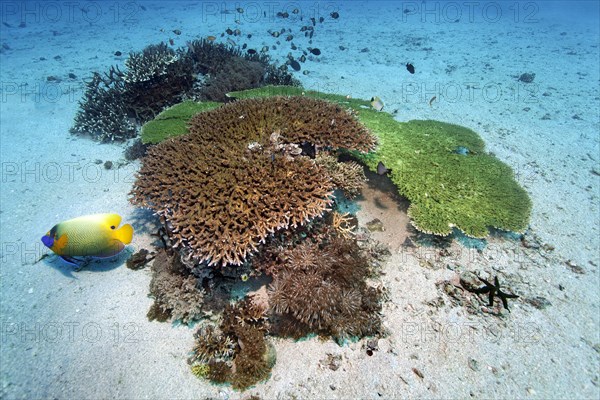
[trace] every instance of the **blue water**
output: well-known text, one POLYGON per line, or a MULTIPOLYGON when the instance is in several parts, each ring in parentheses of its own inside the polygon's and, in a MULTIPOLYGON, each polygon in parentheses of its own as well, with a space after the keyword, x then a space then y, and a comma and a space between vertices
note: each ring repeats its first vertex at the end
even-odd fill
MULTIPOLYGON (((221 32, 238 27, 242 33, 234 42, 249 49, 277 45, 269 51, 275 64, 284 64, 291 49, 284 37, 274 38, 267 30, 292 29, 298 48, 319 48, 294 75, 307 88, 367 99, 378 95, 397 120, 435 119, 463 125, 480 133, 489 150, 515 170, 517 180, 530 192, 534 203, 532 225, 541 238, 556 245, 556 260, 570 260, 589 270, 585 276, 561 275, 559 281, 570 288, 569 296, 577 296, 577 285, 582 283, 581 308, 552 286, 543 293, 556 307, 520 318, 519 323, 549 324, 562 347, 552 362, 544 355, 555 341, 536 341, 538 352, 533 356, 521 342, 512 349, 496 347, 490 352, 514 351, 515 364, 525 365, 530 374, 512 374, 505 363, 499 376, 489 374, 469 375, 469 389, 461 384, 467 362, 460 352, 448 357, 423 350, 429 343, 406 344, 396 331, 390 332, 400 354, 378 353, 379 358, 362 356, 360 345, 342 350, 335 343, 315 344, 305 353, 300 346, 281 355, 270 380, 249 392, 264 398, 383 398, 420 397, 465 398, 472 392, 478 397, 524 397, 533 386, 539 398, 598 397, 598 343, 597 290, 600 150, 599 1, 329 1, 325 2, 133 1, 86 1, 80 2, 2 1, 0 13, 0 186, 0 398, 242 398, 246 395, 196 379, 184 362, 193 340, 191 328, 148 322, 145 315, 153 300, 147 297, 151 272, 127 270, 123 256, 75 273, 42 245, 39 238, 58 222, 85 214, 116 211, 137 230, 128 254, 155 241, 156 218, 132 206, 127 198, 140 163, 124 161, 125 143, 103 144, 69 133, 87 81, 95 70, 101 72, 116 64, 122 69, 129 53, 163 41, 177 48, 194 39, 211 35, 224 42, 221 32), (407 387, 397 376, 415 376, 403 363, 420 353, 427 387, 413 381, 407 387), (327 352, 345 351, 343 368, 335 372, 317 366, 327 352), (312 44, 298 29, 316 19, 312 44), (567 326, 563 314, 589 324, 567 326), (518 80, 523 73, 536 74, 532 83, 518 80), (436 364, 447 366, 445 374, 437 374, 436 364), (575 343, 565 351, 565 341, 573 336, 575 343), (112 161, 116 168, 104 169, 104 161, 112 161), (282 19, 275 13, 288 11, 290 18, 282 19), (406 63, 414 64, 415 74, 408 72, 406 63)), ((421 294, 419 287, 402 287, 403 297, 384 316, 392 325, 406 317, 411 294, 421 294)), ((538 272, 541 282, 570 271, 553 267, 538 272)), ((523 258, 513 270, 514 275, 530 268, 523 258)), ((402 278, 383 280, 389 286, 399 285, 402 278)), ((466 246, 485 250, 485 246, 469 242, 466 246)))

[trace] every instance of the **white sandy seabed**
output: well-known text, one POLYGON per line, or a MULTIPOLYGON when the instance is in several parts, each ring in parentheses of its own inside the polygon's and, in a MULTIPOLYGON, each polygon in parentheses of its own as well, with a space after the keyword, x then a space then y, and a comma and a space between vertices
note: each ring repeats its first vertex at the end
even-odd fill
MULTIPOLYGON (((23 2, 3 2, 1 34, 1 154, 2 159, 0 299, 1 313, 1 398, 247 398, 251 395, 269 398, 598 398, 600 355, 598 299, 599 233, 599 64, 597 5, 590 1, 562 7, 550 2, 492 3, 504 12, 493 18, 488 2, 474 7, 471 19, 462 3, 451 3, 464 13, 458 23, 448 3, 429 2, 430 12, 424 14, 419 2, 343 3, 298 3, 304 13, 317 11, 326 17, 336 7, 341 17, 318 26, 313 43, 323 54, 302 66, 310 73, 298 75, 305 87, 366 98, 378 95, 398 120, 433 119, 464 125, 481 134, 490 150, 515 170, 519 182, 527 189, 534 203, 527 248, 517 241, 493 235, 481 252, 454 241, 447 251, 423 247, 407 249, 401 246, 406 234, 406 205, 388 193, 366 186, 358 216, 361 224, 379 217, 386 229, 373 235, 392 250, 379 282, 390 291, 383 313, 388 336, 378 341, 378 350, 368 357, 362 341, 343 346, 313 339, 298 342, 274 340, 278 358, 269 380, 241 393, 194 378, 185 361, 193 341, 191 328, 147 321, 149 270, 135 272, 125 268, 123 258, 75 273, 53 257, 36 262, 45 251, 39 239, 56 222, 86 213, 115 211, 137 226, 132 250, 149 246, 157 224, 149 213, 134 209, 127 200, 138 162, 108 171, 95 161, 122 161, 124 145, 104 145, 68 134, 82 93, 81 79, 125 60, 112 54, 119 49, 123 54, 172 37, 176 46, 198 36, 217 34, 234 25, 231 14, 213 14, 206 4, 234 8, 234 3, 92 3, 99 17, 85 18, 81 9, 54 2, 60 14, 38 1, 23 15, 23 2), (456 282, 457 273, 468 270, 487 276, 498 275, 504 287, 522 296, 509 302, 511 310, 498 316, 458 305, 435 284, 445 281, 456 282), (523 73, 535 73, 534 83, 525 84, 516 79, 523 73), (413 62, 417 72, 410 76, 403 64, 413 62), (330 368, 329 357, 338 357, 339 369, 330 368), (48 84, 50 74, 62 80, 57 84, 48 84), (404 15, 403 7, 416 7, 404 15), (428 106, 433 93, 438 100, 428 106), (169 33, 180 28, 181 36, 169 33)), ((280 19, 258 22, 243 18, 241 30, 254 35, 251 44, 258 47, 273 41, 264 31, 292 24, 280 19)), ((270 11, 273 3, 239 3, 243 8, 270 11)), ((288 51, 280 48, 280 61, 288 51)))

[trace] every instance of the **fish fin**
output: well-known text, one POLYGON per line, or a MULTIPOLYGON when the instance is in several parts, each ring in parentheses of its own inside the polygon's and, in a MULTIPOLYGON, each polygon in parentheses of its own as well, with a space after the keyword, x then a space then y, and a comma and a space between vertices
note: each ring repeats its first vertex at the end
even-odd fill
POLYGON ((113 238, 119 240, 122 244, 127 244, 131 243, 134 231, 132 226, 129 224, 125 224, 114 232, 113 237, 113 238))
POLYGON ((120 240, 116 239, 112 239, 111 244, 108 249, 103 252, 101 252, 90 257, 99 258, 109 258, 117 255, 123 251, 125 247, 125 246, 120 240))
POLYGON ((64 262, 68 264, 76 267, 79 268, 84 264, 84 261, 78 260, 76 258, 68 256, 62 255, 58 257, 61 258, 64 262))
POLYGON ((61 255, 63 251, 66 247, 68 243, 68 236, 66 233, 62 235, 57 239, 55 239, 52 248, 51 246, 51 250, 55 253, 59 255, 61 255))

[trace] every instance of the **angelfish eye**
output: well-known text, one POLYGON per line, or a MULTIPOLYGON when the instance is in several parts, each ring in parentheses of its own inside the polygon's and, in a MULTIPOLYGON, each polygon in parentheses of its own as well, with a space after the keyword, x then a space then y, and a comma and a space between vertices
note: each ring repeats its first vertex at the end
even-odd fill
POLYGON ((113 226, 110 227, 110 229, 114 230, 115 228, 114 224, 113 226))

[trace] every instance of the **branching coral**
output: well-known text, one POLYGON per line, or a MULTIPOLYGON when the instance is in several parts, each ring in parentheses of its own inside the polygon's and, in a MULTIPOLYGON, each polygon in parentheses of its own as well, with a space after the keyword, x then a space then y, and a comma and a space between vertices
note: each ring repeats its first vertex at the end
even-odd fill
POLYGON ((82 135, 88 135, 100 141, 108 141, 128 139, 135 136, 137 126, 134 120, 128 116, 128 108, 123 97, 124 91, 122 73, 117 69, 112 68, 109 74, 102 75, 95 72, 86 86, 86 90, 83 98, 80 102, 80 110, 76 113, 71 133, 82 135))
POLYGON ((132 191, 133 203, 154 209, 170 226, 175 246, 182 246, 192 250, 192 256, 199 262, 205 261, 211 264, 240 264, 270 234, 282 228, 299 226, 322 214, 330 204, 333 185, 327 173, 308 157, 277 152, 272 143, 273 134, 277 133, 279 143, 295 144, 309 142, 320 146, 367 151, 374 147, 375 139, 352 116, 336 105, 318 100, 299 97, 276 97, 271 99, 247 100, 227 104, 219 108, 197 114, 189 123, 190 134, 165 141, 149 150, 132 191))
POLYGON ((167 313, 173 321, 180 320, 186 324, 198 319, 202 316, 203 297, 203 290, 197 287, 197 280, 194 276, 190 274, 189 270, 181 264, 178 256, 169 256, 163 249, 157 254, 152 267, 153 276, 150 285, 150 294, 155 298, 155 303, 149 315, 158 315, 167 313))
POLYGON ((383 292, 366 284, 366 280, 371 272, 369 259, 357 245, 354 240, 332 234, 328 234, 321 243, 307 240, 295 247, 285 250, 281 256, 282 262, 279 269, 274 271, 274 278, 270 290, 270 303, 274 316, 272 331, 285 336, 300 337, 311 332, 340 339, 351 336, 356 337, 370 336, 382 332, 380 315, 383 292))
POLYGON ((529 223, 532 204, 527 192, 516 182, 512 169, 494 156, 485 152, 484 143, 477 133, 464 127, 437 121, 418 121, 398 122, 388 113, 375 111, 366 100, 354 99, 339 95, 308 91, 293 87, 265 87, 229 94, 236 98, 261 98, 277 95, 300 95, 327 100, 353 110, 360 121, 378 137, 380 144, 376 152, 356 155, 374 172, 380 161, 391 170, 390 177, 402 195, 407 197, 411 203, 408 212, 414 226, 420 231, 440 235, 449 235, 454 227, 473 237, 486 237, 490 227, 519 232, 524 231, 529 223))
POLYGON ((187 99, 198 100, 216 99, 223 100, 227 91, 253 88, 268 84, 299 85, 286 69, 271 64, 268 56, 243 54, 238 49, 202 39, 188 43, 186 48, 173 49, 165 43, 148 46, 139 52, 132 52, 125 62, 126 70, 122 71, 112 66, 106 74, 94 73, 91 80, 86 84, 86 90, 75 119, 71 132, 75 134, 88 135, 99 141, 121 141, 135 136, 138 127, 153 118, 165 108, 187 99))
POLYGON ((210 380, 220 383, 229 382, 236 389, 243 390, 262 380, 267 379, 275 362, 275 356, 274 349, 268 343, 265 336, 267 329, 266 310, 257 305, 249 296, 235 304, 227 306, 224 312, 218 330, 210 325, 199 329, 195 336, 196 341, 193 354, 189 361, 193 365, 209 366, 206 375, 210 380))
POLYGON ((337 188, 343 191, 344 195, 348 198, 351 199, 360 193, 362 186, 367 180, 363 170, 363 166, 353 161, 342 162, 338 162, 337 158, 325 152, 321 152, 316 157, 316 163, 325 168, 337 188))

